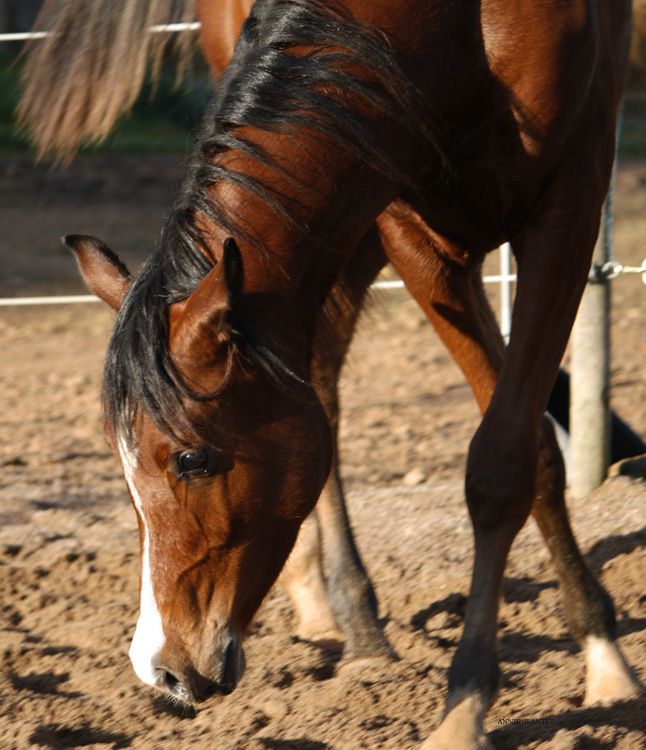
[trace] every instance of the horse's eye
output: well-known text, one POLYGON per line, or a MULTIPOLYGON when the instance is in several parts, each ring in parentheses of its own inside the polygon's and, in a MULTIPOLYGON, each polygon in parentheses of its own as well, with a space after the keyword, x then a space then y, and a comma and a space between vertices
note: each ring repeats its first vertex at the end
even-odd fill
POLYGON ((176 457, 176 472, 179 477, 186 478, 209 475, 214 473, 216 463, 214 454, 210 448, 205 446, 195 449, 191 449, 178 453, 176 457))

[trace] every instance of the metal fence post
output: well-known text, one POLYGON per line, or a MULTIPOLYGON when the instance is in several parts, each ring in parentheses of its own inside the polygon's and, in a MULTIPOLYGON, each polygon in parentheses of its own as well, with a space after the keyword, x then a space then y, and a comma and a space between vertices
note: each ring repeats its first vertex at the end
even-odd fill
POLYGON ((610 453, 609 365, 610 337, 610 281, 607 274, 601 269, 612 260, 611 222, 612 218, 612 188, 603 210, 600 230, 593 256, 592 272, 581 303, 572 333, 572 354, 570 420, 570 449, 571 461, 570 490, 576 498, 586 497, 606 479, 610 453))

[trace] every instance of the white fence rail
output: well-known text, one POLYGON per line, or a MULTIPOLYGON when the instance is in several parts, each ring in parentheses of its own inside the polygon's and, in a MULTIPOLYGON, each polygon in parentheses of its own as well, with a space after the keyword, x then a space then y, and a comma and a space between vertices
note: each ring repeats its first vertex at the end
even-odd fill
MULTIPOLYGON (((501 283, 500 325, 502 334, 508 340, 511 325, 512 285, 517 275, 510 273, 511 263, 511 248, 507 243, 500 247, 500 263, 501 273, 496 275, 485 275, 482 280, 486 283, 501 283)), ((0 298, 0 307, 8 307, 95 303, 101 301, 94 295, 58 295, 54 296, 14 297, 0 298)), ((400 280, 381 280, 372 284, 371 289, 378 290, 395 290, 405 288, 404 282, 400 280)))
MULTIPOLYGON (((36 40, 42 39, 49 36, 51 32, 45 31, 31 31, 27 32, 5 33, 0 34, 0 42, 14 42, 36 40)), ((150 26, 149 33, 173 33, 185 31, 198 31, 202 25, 198 22, 190 23, 178 23, 150 26)))

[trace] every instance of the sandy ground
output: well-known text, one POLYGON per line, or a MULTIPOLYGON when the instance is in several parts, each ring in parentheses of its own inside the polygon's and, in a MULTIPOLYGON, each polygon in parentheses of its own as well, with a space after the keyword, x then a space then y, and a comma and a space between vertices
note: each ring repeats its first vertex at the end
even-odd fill
MULTIPOLYGON (((414 305, 402 292, 379 297, 365 318, 343 378, 342 454, 351 512, 361 548, 377 589, 385 628, 402 661, 382 670, 339 670, 340 653, 295 640, 289 601, 278 588, 263 607, 247 644, 248 672, 235 694, 195 711, 174 707, 137 682, 126 656, 137 613, 138 535, 119 466, 104 443, 98 400, 101 362, 113 315, 97 305, 0 311, 0 583, 2 614, 0 621, 0 747, 7 750, 31 748, 205 748, 223 750, 406 750, 416 748, 440 717, 447 668, 460 631, 471 559, 471 534, 461 492, 466 447, 478 414, 463 379, 414 305), (416 469, 418 485, 403 478, 416 469)), ((82 291, 73 264, 54 239, 69 231, 97 233, 133 264, 149 248, 181 172, 172 156, 85 158, 63 174, 35 168, 23 157, 0 159, 1 295, 82 291)), ((497 748, 572 750, 642 749, 646 742, 646 702, 633 701, 608 708, 582 709, 583 660, 565 631, 552 570, 534 528, 528 525, 514 545, 505 583, 499 636, 504 687, 486 722, 497 748)), ((643 480, 621 476, 607 481, 592 497, 571 504, 574 525, 588 559, 614 597, 618 609, 620 642, 642 680, 646 680, 645 607, 646 541, 643 480)), ((644 286, 635 275, 614 283, 612 403, 639 433, 646 434, 644 286)), ((646 164, 634 163, 620 170, 616 227, 618 252, 622 262, 638 264, 644 255, 646 164)))

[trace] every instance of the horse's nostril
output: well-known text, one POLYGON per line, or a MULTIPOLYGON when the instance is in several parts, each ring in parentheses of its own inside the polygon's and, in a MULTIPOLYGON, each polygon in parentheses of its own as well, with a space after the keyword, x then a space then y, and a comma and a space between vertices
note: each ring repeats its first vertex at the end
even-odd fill
POLYGON ((181 683, 174 675, 166 670, 162 670, 162 678, 165 686, 172 691, 181 683))
POLYGON ((161 668, 160 670, 163 682, 163 686, 173 695, 183 701, 191 702, 194 700, 192 694, 178 678, 171 672, 166 669, 161 668))

